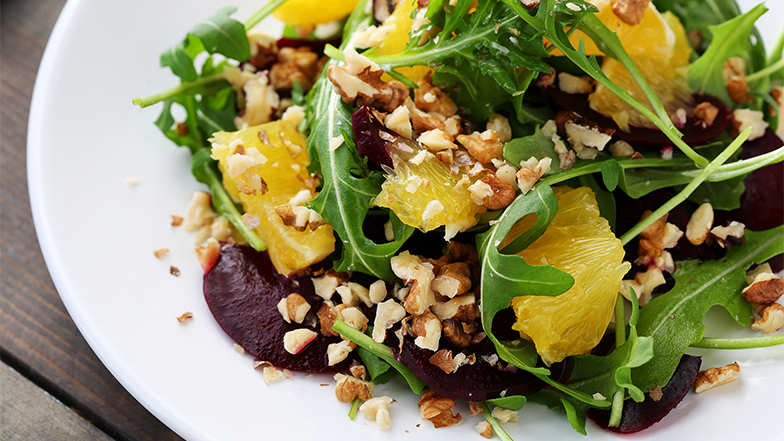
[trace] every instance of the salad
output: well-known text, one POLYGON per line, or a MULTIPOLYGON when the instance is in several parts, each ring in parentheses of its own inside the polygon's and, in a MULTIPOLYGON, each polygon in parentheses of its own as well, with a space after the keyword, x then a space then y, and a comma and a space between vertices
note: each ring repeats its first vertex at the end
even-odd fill
POLYGON ((242 24, 231 17, 233 8, 225 8, 191 28, 184 40, 163 52, 160 62, 182 80, 178 87, 133 101, 142 107, 163 103, 157 124, 169 139, 191 150, 193 175, 210 189, 192 199, 184 225, 196 232, 206 300, 218 323, 244 350, 255 356, 267 382, 280 378, 287 369, 335 374, 337 399, 351 404, 349 417, 363 413, 387 430, 392 424, 388 409, 395 397, 373 396, 374 386, 398 378, 420 396, 418 412, 437 427, 457 425, 464 417, 452 411, 458 400, 470 402, 471 414, 485 417, 476 427, 483 436, 509 439, 502 425, 515 421, 529 401, 563 411, 574 430, 585 435, 587 417, 603 428, 625 433, 644 430, 663 418, 693 387, 697 393, 739 378, 739 365, 701 367, 699 358, 686 354, 690 346, 724 350, 783 344, 784 309, 776 302, 784 291, 781 256, 784 251, 781 117, 784 37, 767 51, 753 24, 767 9, 762 4, 742 15, 733 0, 714 1, 707 15, 700 2, 540 0, 394 2, 362 0, 322 4, 305 0, 274 0, 242 24), (753 339, 706 338, 702 319, 718 304, 740 325, 762 333, 753 339), (287 25, 282 38, 253 30, 271 12, 287 25))

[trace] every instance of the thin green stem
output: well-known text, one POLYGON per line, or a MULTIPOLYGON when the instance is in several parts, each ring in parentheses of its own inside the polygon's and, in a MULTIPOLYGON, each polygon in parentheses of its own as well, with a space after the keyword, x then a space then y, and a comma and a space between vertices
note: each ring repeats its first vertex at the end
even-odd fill
POLYGON ((341 62, 345 62, 345 56, 342 51, 330 44, 326 44, 324 50, 324 54, 333 59, 341 62))
POLYGON ((608 423, 608 427, 617 427, 620 425, 623 411, 623 406, 625 394, 625 388, 621 388, 617 390, 613 396, 610 417, 608 423))
POLYGON ((751 132, 751 128, 748 128, 742 133, 720 154, 711 162, 679 193, 623 235, 620 239, 623 245, 625 245, 654 222, 688 198, 697 187, 703 182, 725 162, 743 143, 747 139, 751 132))
POLYGON ((615 337, 616 341, 615 346, 617 348, 621 347, 626 341, 626 329, 625 322, 626 324, 625 313, 625 301, 624 297, 619 293, 616 299, 615 310, 615 337))
POLYGON ((762 79, 780 70, 784 69, 784 59, 779 59, 778 61, 758 71, 753 73, 746 76, 746 82, 753 82, 757 80, 762 79))
POLYGON ((771 51, 768 56, 767 63, 769 65, 774 63, 781 59, 784 51, 784 28, 782 28, 775 45, 772 47, 771 51))
POLYGON ((784 334, 779 335, 764 337, 738 338, 703 338, 699 341, 690 345, 691 347, 713 349, 724 349, 729 350, 768 347, 780 345, 784 344, 784 334))
POLYGON ((142 108, 146 108, 159 102, 174 98, 183 95, 193 94, 200 90, 207 85, 225 80, 225 76, 221 73, 198 78, 191 82, 184 82, 174 87, 158 93, 144 97, 138 97, 133 99, 133 104, 142 108))
POLYGON ((498 421, 493 415, 486 403, 482 402, 478 402, 479 406, 481 407, 484 418, 490 423, 492 427, 495 434, 497 434, 500 439, 506 441, 514 441, 512 437, 506 432, 502 426, 498 421))
POLYGON ((260 22, 276 9, 288 0, 272 0, 261 8, 248 19, 245 24, 245 29, 249 30, 256 26, 260 22))
POLYGON ((349 411, 348 416, 352 421, 354 420, 359 409, 362 403, 362 400, 358 398, 355 398, 352 403, 351 407, 349 411))

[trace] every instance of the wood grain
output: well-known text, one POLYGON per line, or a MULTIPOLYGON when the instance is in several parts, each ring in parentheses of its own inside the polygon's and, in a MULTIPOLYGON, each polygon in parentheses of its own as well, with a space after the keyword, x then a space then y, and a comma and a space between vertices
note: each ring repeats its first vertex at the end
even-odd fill
MULTIPOLYGON (((59 298, 47 270, 35 235, 29 203, 25 167, 27 121, 35 77, 47 39, 66 0, 2 0, 0 17, 0 313, 0 353, 1 359, 35 384, 77 412, 99 429, 115 439, 126 440, 174 440, 180 438, 148 412, 125 391, 100 362, 81 336, 59 298)), ((77 432, 70 439, 93 439, 93 432, 77 432), (79 433, 87 437, 78 438, 79 433)), ((56 439, 42 432, 27 435, 26 439, 56 439)), ((64 431, 73 429, 65 419, 60 421, 67 425, 59 428, 64 431)), ((3 400, 10 399, 5 393, 7 384, 3 383, 3 400)), ((3 401, 3 406, 18 404, 3 401)))

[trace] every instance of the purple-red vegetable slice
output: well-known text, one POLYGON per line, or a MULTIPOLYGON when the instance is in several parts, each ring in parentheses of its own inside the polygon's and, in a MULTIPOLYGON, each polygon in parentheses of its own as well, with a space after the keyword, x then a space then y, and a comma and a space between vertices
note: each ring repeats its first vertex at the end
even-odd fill
POLYGON ((340 341, 340 337, 325 337, 319 333, 317 317, 311 326, 285 322, 277 308, 278 301, 292 293, 298 293, 309 302, 313 315, 323 303, 315 293, 310 277, 302 276, 284 277, 276 272, 266 252, 257 252, 250 247, 224 244, 221 248, 221 254, 216 264, 204 277, 203 289, 206 301, 214 317, 224 331, 247 352, 260 360, 267 361, 277 368, 284 368, 310 373, 331 373, 347 370, 352 358, 334 366, 328 366, 327 355, 327 345, 340 341), (284 350, 283 337, 286 332, 302 328, 308 328, 317 332, 318 336, 296 355, 290 354, 284 350))

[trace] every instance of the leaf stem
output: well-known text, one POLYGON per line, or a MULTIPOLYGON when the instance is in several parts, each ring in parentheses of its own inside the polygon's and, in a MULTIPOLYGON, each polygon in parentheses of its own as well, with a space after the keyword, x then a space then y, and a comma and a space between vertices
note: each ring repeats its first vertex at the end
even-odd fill
POLYGON ((623 245, 627 244, 635 237, 650 225, 688 198, 689 195, 731 156, 743 143, 747 139, 751 132, 751 128, 747 128, 720 154, 711 162, 680 192, 644 219, 623 235, 620 239, 623 245))
POLYGON ((358 398, 355 398, 352 403, 351 407, 349 411, 348 416, 352 421, 354 420, 361 404, 362 404, 362 400, 358 398))
POLYGON ((608 423, 608 427, 618 427, 621 422, 625 392, 625 388, 622 387, 618 390, 617 390, 613 396, 610 417, 608 423))
POLYGON ((691 344, 690 346, 695 348, 722 349, 728 350, 743 349, 758 348, 775 346, 784 344, 784 334, 779 335, 764 337, 738 338, 703 338, 699 341, 691 344))
POLYGON ((376 342, 366 335, 350 326, 340 319, 336 319, 332 329, 339 333, 342 336, 348 339, 379 357, 388 363, 400 373, 404 377, 414 393, 421 394, 426 385, 414 375, 411 369, 397 359, 392 349, 385 345, 376 342))
POLYGON ((774 73, 779 70, 784 69, 784 59, 779 59, 778 61, 758 71, 753 73, 746 76, 746 82, 753 82, 757 80, 762 79, 774 73))
POLYGON ((615 330, 616 348, 620 347, 626 342, 625 311, 625 301, 624 297, 620 294, 618 294, 616 299, 615 310, 615 321, 616 325, 615 330))
POLYGON ((246 31, 251 29, 255 26, 276 9, 288 0, 272 0, 261 8, 255 13, 246 21, 245 26, 246 31))
POLYGON ((500 439, 504 441, 514 441, 512 437, 505 431, 503 427, 493 415, 486 403, 482 402, 478 402, 479 406, 481 407, 484 418, 490 423, 492 427, 495 434, 497 434, 500 439))
POLYGON ((174 98, 181 95, 195 94, 202 87, 217 82, 225 80, 225 76, 221 73, 198 78, 191 82, 184 82, 178 85, 164 91, 144 97, 138 97, 133 99, 133 103, 141 108, 145 108, 165 100, 174 98))

